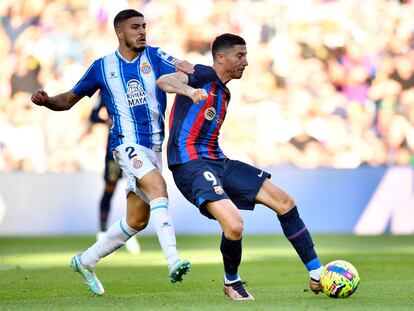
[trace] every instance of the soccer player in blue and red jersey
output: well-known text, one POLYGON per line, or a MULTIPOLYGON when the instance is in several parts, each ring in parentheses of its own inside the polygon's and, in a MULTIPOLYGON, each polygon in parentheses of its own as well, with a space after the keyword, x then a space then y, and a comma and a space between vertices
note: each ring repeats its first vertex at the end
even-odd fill
POLYGON ((181 72, 164 75, 157 80, 157 85, 166 92, 177 93, 170 119, 170 134, 168 142, 168 164, 178 188, 187 199, 195 205, 204 216, 218 220, 223 232, 220 249, 222 253, 224 266, 224 293, 234 300, 254 300, 253 296, 246 290, 238 272, 242 254, 242 244, 243 222, 239 209, 253 210, 256 203, 264 204, 276 213, 285 235, 292 244, 309 272, 310 278, 310 288, 316 293, 320 292, 320 273, 323 267, 315 251, 310 233, 301 219, 293 199, 281 189, 271 182, 269 173, 239 161, 229 159, 225 156, 218 143, 220 129, 225 117, 230 98, 230 93, 226 85, 231 79, 240 79, 248 63, 246 44, 243 38, 232 34, 224 34, 217 37, 212 44, 213 66, 196 65, 194 73, 188 74, 181 72))
POLYGON ((74 256, 70 265, 85 278, 87 287, 96 295, 102 295, 104 290, 94 271, 94 267, 99 260, 121 247, 130 238, 147 226, 150 215, 169 267, 169 277, 171 282, 181 281, 183 276, 190 269, 190 263, 180 259, 176 246, 175 232, 168 208, 168 199, 166 185, 161 173, 161 147, 164 137, 164 118, 166 106, 166 93, 156 87, 156 79, 163 74, 172 73, 175 69, 189 72, 193 72, 193 66, 187 62, 178 60, 157 48, 146 45, 146 25, 144 17, 141 13, 130 9, 119 12, 114 19, 114 27, 120 45, 115 52, 94 61, 84 75, 71 91, 51 97, 43 90, 39 90, 32 94, 32 101, 36 104, 57 111, 68 110, 85 96, 91 96, 99 89, 111 119, 110 142, 114 157, 128 179, 126 188, 127 202, 127 210, 126 217, 116 222, 108 228, 103 238, 82 253, 74 256))

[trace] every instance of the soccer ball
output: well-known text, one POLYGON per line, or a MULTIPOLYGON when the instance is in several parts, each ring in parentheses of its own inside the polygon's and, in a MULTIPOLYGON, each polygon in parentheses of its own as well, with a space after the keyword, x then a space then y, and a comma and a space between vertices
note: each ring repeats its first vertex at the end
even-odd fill
POLYGON ((358 272, 354 266, 350 263, 346 261, 342 260, 337 260, 327 263, 322 271, 321 276, 320 282, 322 286, 322 291, 330 297, 335 298, 345 298, 351 296, 357 289, 359 284, 360 278, 358 272))

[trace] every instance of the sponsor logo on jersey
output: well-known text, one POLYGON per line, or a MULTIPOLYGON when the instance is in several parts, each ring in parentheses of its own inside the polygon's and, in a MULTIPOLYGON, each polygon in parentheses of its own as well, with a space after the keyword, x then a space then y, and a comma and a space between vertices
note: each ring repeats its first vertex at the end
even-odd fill
POLYGON ((222 195, 224 192, 221 186, 214 186, 214 191, 217 193, 215 194, 222 195))
POLYGON ((212 121, 216 115, 216 109, 214 107, 210 107, 208 108, 204 111, 204 115, 207 120, 212 121))
POLYGON ((158 56, 159 54, 161 58, 173 64, 174 64, 179 60, 174 57, 170 55, 159 49, 157 50, 158 56))
POLYGON ((172 56, 168 56, 167 58, 167 62, 168 61, 173 64, 175 64, 178 60, 178 59, 172 56))
POLYGON ((141 66, 141 71, 143 74, 147 74, 151 73, 151 67, 147 62, 143 62, 141 66))
POLYGON ((140 169, 143 165, 143 163, 140 159, 134 158, 132 160, 133 167, 136 169, 140 169))
POLYGON ((127 93, 125 94, 127 102, 129 107, 133 107, 139 105, 148 104, 148 103, 145 92, 141 85, 139 81, 135 79, 133 79, 128 81, 127 86, 127 93))

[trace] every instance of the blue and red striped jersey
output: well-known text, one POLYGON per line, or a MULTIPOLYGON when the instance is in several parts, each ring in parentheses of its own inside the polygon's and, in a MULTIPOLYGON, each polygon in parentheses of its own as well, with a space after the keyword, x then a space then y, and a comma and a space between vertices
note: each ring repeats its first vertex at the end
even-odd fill
POLYGON ((176 95, 170 116, 170 131, 167 150, 168 162, 169 167, 187 162, 198 158, 221 159, 226 158, 218 143, 219 134, 221 126, 226 116, 227 106, 230 99, 230 93, 228 89, 221 81, 211 66, 196 65, 194 73, 188 75, 188 84, 194 88, 204 88, 208 95, 207 99, 195 104, 188 96, 176 95))

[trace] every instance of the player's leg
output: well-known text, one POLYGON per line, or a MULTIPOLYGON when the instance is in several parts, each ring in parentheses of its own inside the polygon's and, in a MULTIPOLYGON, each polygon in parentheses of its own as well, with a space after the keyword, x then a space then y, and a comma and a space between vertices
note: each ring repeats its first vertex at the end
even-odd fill
POLYGON ((166 184, 161 174, 162 164, 161 153, 146 148, 135 144, 125 144, 116 148, 114 155, 123 171, 128 177, 128 182, 127 189, 134 192, 138 195, 150 206, 151 214, 151 221, 156 231, 160 244, 168 263, 170 281, 174 283, 178 281, 182 281, 182 276, 190 269, 190 263, 187 261, 181 261, 177 250, 176 243, 175 232, 171 216, 169 210, 169 205, 166 184))
POLYGON ((230 199, 224 199, 217 201, 207 202, 204 207, 220 224, 223 231, 220 249, 222 254, 225 274, 224 279, 223 292, 233 300, 254 300, 254 298, 244 287, 244 283, 241 279, 238 273, 238 269, 240 265, 242 256, 242 245, 243 219, 239 211, 230 199))
MULTIPOLYGON (((137 232, 143 230, 146 226, 148 222, 149 217, 148 213, 149 209, 147 204, 139 197, 133 192, 129 192, 127 196, 127 215, 126 217, 127 223, 135 223, 131 227, 134 229, 138 228, 137 232), (145 208, 140 208, 142 206, 145 208)), ((128 239, 125 244, 125 248, 132 254, 137 254, 141 252, 141 247, 135 234, 128 239)), ((117 183, 122 176, 122 171, 120 170, 118 174, 117 183)))
POLYGON ((81 260, 84 265, 93 268, 100 259, 108 255, 124 245, 126 242, 138 232, 142 230, 147 226, 149 219, 149 206, 139 197, 135 193, 130 192, 127 197, 127 216, 117 221, 109 227, 102 238, 84 252, 81 254, 81 260))
POLYGON ((110 226, 101 239, 97 241, 83 253, 75 255, 72 260, 71 265, 74 271, 78 272, 85 278, 88 289, 98 295, 102 295, 104 291, 103 287, 99 280, 95 275, 94 268, 97 263, 101 258, 105 257, 124 245, 128 239, 147 226, 149 218, 149 206, 140 198, 136 194, 131 192, 128 196, 127 201, 127 217, 115 222, 114 224, 110 226))
POLYGON ((274 210, 277 214, 284 233, 296 250, 309 272, 311 277, 311 289, 316 292, 320 291, 319 276, 322 266, 316 254, 311 237, 299 215, 293 199, 288 196, 284 191, 274 185, 269 181, 270 175, 265 172, 245 163, 238 161, 228 160, 226 164, 226 172, 224 176, 225 190, 231 199, 239 209, 253 210, 256 203, 264 204, 274 210))
MULTIPOLYGON (((110 201, 113 195, 117 183, 107 183, 105 186, 105 191, 101 201, 100 208, 100 230, 97 235, 97 240, 102 239, 106 231, 107 227, 107 221, 109 213, 110 207, 110 201)), ((125 246, 128 251, 132 254, 137 254, 141 252, 141 247, 135 235, 126 241, 125 246)))
POLYGON ((151 213, 151 222, 155 229, 162 249, 168 264, 170 281, 174 283, 182 280, 183 275, 186 274, 190 267, 190 263, 185 260, 181 261, 176 244, 176 238, 174 226, 171 215, 169 211, 169 204, 166 184, 161 172, 157 169, 153 169, 141 178, 137 180, 138 186, 141 192, 143 192, 148 199, 151 213))
POLYGON ((121 170, 114 160, 109 148, 107 147, 105 158, 104 178, 105 184, 104 191, 101 198, 99 208, 99 222, 100 232, 104 233, 107 228, 107 222, 110 210, 111 202, 113 195, 115 191, 118 179, 121 177, 121 170))
POLYGON ((107 227, 107 222, 110 210, 110 205, 113 194, 115 190, 116 184, 114 183, 105 183, 104 191, 101 198, 99 208, 99 228, 100 233, 104 233, 106 231, 107 227))
POLYGON ((136 233, 142 230, 147 226, 149 219, 149 206, 144 201, 144 200, 131 191, 127 197, 127 213, 126 220, 131 229, 132 234, 134 229, 136 231, 125 243, 125 249, 132 254, 137 254, 141 252, 141 247, 137 238, 137 234, 136 233))
POLYGON ((243 218, 235 205, 228 199, 222 199, 222 200, 211 202, 207 202, 204 207, 219 223, 223 231, 222 236, 221 244, 220 248, 223 256, 225 275, 225 283, 231 283, 240 280, 238 273, 238 268, 240 264, 242 255, 242 244, 243 222, 243 218))
POLYGON ((323 267, 318 257, 314 248, 314 244, 311 236, 303 221, 300 217, 298 210, 293 199, 281 189, 266 179, 259 191, 256 197, 256 202, 267 206, 275 211, 280 222, 284 233, 287 238, 291 243, 309 272, 310 278, 310 287, 315 293, 319 293, 321 289, 319 282, 320 278, 320 273, 323 267))
MULTIPOLYGON (((107 222, 110 210, 111 205, 111 201, 116 188, 118 182, 122 177, 122 170, 115 161, 108 147, 105 159, 105 170, 104 175, 105 185, 104 192, 101 199, 100 204, 100 230, 97 235, 97 240, 101 239, 104 235, 107 228, 107 222)), ((125 242, 125 247, 131 254, 137 254, 142 250, 139 243, 135 236, 125 242)))
POLYGON ((224 279, 224 293, 234 300, 250 300, 254 299, 244 288, 244 284, 240 279, 238 272, 242 254, 242 244, 243 220, 238 210, 223 189, 222 180, 223 174, 222 161, 210 161, 201 159, 197 159, 174 167, 172 171, 175 183, 186 199, 198 207, 200 212, 205 216, 212 219, 216 219, 220 224, 223 230, 222 239, 220 247, 223 257, 224 269, 225 274, 224 279))

